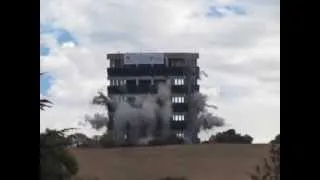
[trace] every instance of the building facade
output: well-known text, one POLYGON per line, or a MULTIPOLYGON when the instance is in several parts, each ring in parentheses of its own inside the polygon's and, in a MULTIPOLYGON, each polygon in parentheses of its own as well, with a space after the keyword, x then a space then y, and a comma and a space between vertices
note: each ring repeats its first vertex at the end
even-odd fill
MULTIPOLYGON (((199 87, 198 83, 199 75, 199 68, 197 65, 198 53, 115 53, 106 55, 109 62, 109 67, 107 71, 109 83, 108 90, 108 96, 119 101, 125 100, 124 98, 134 95, 135 96, 150 94, 156 94, 158 85, 160 83, 169 82, 171 91, 172 110, 172 114, 170 122, 170 128, 175 131, 178 136, 184 136, 186 131, 188 128, 188 120, 192 118, 196 118, 196 114, 191 111, 191 106, 190 99, 193 94, 199 92, 199 87)), ((108 125, 108 129, 112 129, 112 120, 113 122, 112 111, 109 114, 110 123, 108 125)))

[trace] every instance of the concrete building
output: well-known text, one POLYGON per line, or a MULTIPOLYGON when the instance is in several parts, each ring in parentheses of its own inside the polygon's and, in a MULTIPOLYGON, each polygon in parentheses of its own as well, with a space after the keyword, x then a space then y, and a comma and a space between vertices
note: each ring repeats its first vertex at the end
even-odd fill
MULTIPOLYGON (((109 82, 108 91, 108 96, 119 101, 125 101, 127 97, 142 96, 149 93, 153 94, 157 93, 158 84, 162 82, 169 82, 171 90, 172 112, 170 128, 176 132, 178 136, 184 136, 185 130, 189 127, 188 120, 192 118, 196 118, 196 114, 191 111, 190 98, 192 94, 199 92, 199 87, 198 83, 199 75, 199 68, 197 65, 198 53, 113 53, 111 54, 107 54, 107 58, 109 61, 109 68, 107 69, 109 82)), ((112 112, 110 112, 109 117, 110 121, 108 129, 112 129, 112 112)))

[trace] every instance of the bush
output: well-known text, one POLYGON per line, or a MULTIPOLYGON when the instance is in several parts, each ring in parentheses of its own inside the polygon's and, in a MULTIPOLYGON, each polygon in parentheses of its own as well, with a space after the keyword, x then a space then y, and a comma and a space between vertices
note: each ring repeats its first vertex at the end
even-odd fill
POLYGON ((211 136, 209 142, 224 143, 230 143, 247 144, 251 144, 253 140, 253 138, 251 136, 247 135, 242 135, 238 133, 233 129, 231 129, 224 132, 216 134, 215 136, 211 136))
POLYGON ((40 180, 68 180, 78 172, 78 167, 77 162, 74 156, 70 154, 67 148, 68 144, 68 140, 64 136, 63 131, 48 130, 44 133, 40 134, 40 180))
POLYGON ((102 135, 99 140, 99 145, 104 148, 111 148, 116 147, 116 144, 112 137, 112 135, 106 133, 102 135))
POLYGON ((269 143, 274 144, 280 144, 280 134, 279 134, 269 143))
POLYGON ((270 149, 270 155, 268 159, 266 157, 264 160, 264 164, 261 166, 257 165, 256 168, 255 173, 250 174, 251 180, 280 180, 280 145, 278 145, 272 144, 271 148, 270 149))

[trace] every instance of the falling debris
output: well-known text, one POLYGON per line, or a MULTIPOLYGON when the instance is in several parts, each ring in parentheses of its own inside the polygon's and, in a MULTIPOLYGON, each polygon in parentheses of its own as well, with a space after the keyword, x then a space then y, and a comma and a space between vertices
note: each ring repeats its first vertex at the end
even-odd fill
POLYGON ((201 75, 204 75, 207 79, 208 75, 205 71, 201 70, 203 71, 200 71, 201 75))

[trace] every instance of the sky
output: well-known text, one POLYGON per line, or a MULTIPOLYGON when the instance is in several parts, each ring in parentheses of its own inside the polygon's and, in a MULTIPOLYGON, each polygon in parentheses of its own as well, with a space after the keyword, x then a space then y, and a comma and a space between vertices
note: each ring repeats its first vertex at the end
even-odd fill
POLYGON ((106 89, 106 71, 107 65, 106 54, 118 52, 197 52, 201 55, 197 64, 208 74, 207 78, 203 77, 200 82, 201 91, 209 96, 209 102, 220 107, 214 113, 225 118, 227 125, 223 128, 215 129, 201 133, 200 137, 205 140, 212 134, 228 129, 233 128, 238 132, 253 136, 255 144, 268 142, 280 132, 280 0, 120 0, 40 0, 40 70, 47 73, 41 78, 40 97, 47 97, 55 103, 54 107, 40 113, 40 132, 47 128, 65 128, 74 127, 90 136, 96 134, 102 134, 86 126, 80 125, 86 115, 102 110, 90 105, 91 98, 99 91, 106 89))

